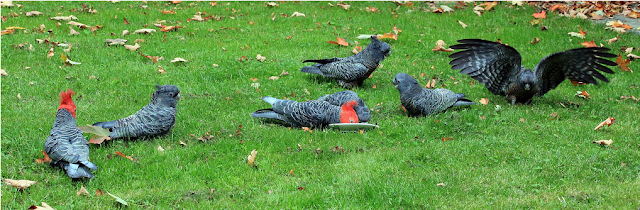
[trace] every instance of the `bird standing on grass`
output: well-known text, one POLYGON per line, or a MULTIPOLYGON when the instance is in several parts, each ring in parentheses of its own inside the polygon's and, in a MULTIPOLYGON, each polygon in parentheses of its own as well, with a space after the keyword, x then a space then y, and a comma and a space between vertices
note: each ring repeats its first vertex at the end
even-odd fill
POLYGON ((52 129, 49 136, 45 142, 44 147, 46 153, 52 160, 50 164, 64 169, 69 177, 76 179, 79 178, 93 178, 94 176, 89 169, 97 170, 97 166, 93 163, 89 161, 89 149, 88 142, 84 137, 81 130, 77 128, 75 119, 76 113, 76 107, 71 97, 75 93, 70 89, 60 93, 60 103, 52 129))
POLYGON ((406 109, 410 116, 428 115, 444 111, 449 108, 454 106, 471 105, 476 104, 473 102, 463 97, 467 97, 461 93, 455 93, 447 89, 434 89, 422 88, 414 78, 407 74, 403 73, 397 73, 394 79, 393 83, 400 93, 400 99, 401 103, 406 109))
POLYGON ((610 49, 601 47, 583 48, 578 48, 552 54, 542 59, 536 66, 533 71, 522 66, 520 54, 512 47, 500 43, 477 39, 458 40, 459 44, 451 46, 452 49, 460 49, 465 50, 454 53, 449 57, 455 59, 450 62, 453 70, 461 70, 461 74, 467 74, 485 85, 487 89, 495 95, 503 95, 512 104, 520 103, 529 104, 534 96, 542 96, 549 91, 555 88, 567 78, 574 81, 598 85, 596 78, 605 82, 610 81, 597 70, 611 74, 615 73, 605 65, 614 66, 618 64, 604 58, 617 57, 613 54, 606 52, 610 49))
POLYGON ((145 106, 134 114, 124 118, 112 121, 94 123, 93 125, 108 129, 109 129, 111 133, 110 138, 137 138, 150 137, 167 134, 174 126, 177 111, 176 107, 180 97, 179 90, 176 86, 170 85, 164 85, 162 86, 156 85, 157 90, 153 94, 150 103, 145 106))
POLYGON ((306 60, 302 62, 312 62, 317 63, 311 66, 306 66, 301 69, 302 72, 321 75, 327 78, 336 79, 339 85, 346 89, 350 89, 356 86, 361 86, 364 80, 368 78, 377 68, 380 62, 384 60, 390 53, 390 46, 388 43, 378 40, 375 36, 371 36, 371 43, 362 51, 352 56, 343 58, 334 57, 330 59, 310 60, 306 60))
POLYGON ((341 106, 336 106, 325 101, 309 100, 311 101, 300 102, 289 100, 278 99, 270 96, 266 96, 261 99, 271 104, 272 108, 258 110, 252 113, 251 116, 257 118, 261 118, 274 119, 285 123, 295 127, 323 128, 334 123, 358 123, 358 117, 353 107, 357 107, 357 102, 353 100, 348 101, 341 106))

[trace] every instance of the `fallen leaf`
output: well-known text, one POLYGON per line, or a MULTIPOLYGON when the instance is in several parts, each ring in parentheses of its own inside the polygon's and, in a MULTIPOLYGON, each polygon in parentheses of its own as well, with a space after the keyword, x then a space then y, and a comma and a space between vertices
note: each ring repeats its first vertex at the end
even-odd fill
POLYGON ((32 185, 37 183, 36 181, 26 180, 20 180, 6 179, 1 180, 7 183, 6 184, 17 188, 22 191, 23 190, 26 188, 30 187, 32 185))
POLYGON ((164 10, 160 11, 162 14, 176 14, 176 12, 172 10, 164 10))
POLYGON ((96 196, 104 196, 104 192, 100 189, 99 188, 96 192, 96 196))
POLYGON ((272 76, 267 79, 271 80, 275 80, 274 81, 279 79, 279 76, 272 76))
POLYGON ((459 20, 456 21, 464 28, 468 27, 466 24, 459 20))
POLYGON ((124 45, 125 49, 132 51, 135 51, 137 50, 142 46, 138 45, 138 43, 133 44, 135 45, 124 45))
POLYGON ((84 186, 81 186, 80 191, 79 189, 76 193, 76 196, 82 195, 89 196, 89 193, 84 186))
POLYGON ((144 29, 139 29, 134 31, 133 34, 142 34, 155 33, 156 31, 155 29, 151 29, 143 28, 144 29))
POLYGON ((125 43, 129 40, 123 39, 105 39, 105 44, 106 42, 108 46, 119 45, 125 45, 125 43))
POLYGON ((117 202, 122 204, 126 206, 128 206, 128 203, 124 200, 123 199, 108 192, 107 193, 108 195, 115 199, 116 199, 117 202))
POLYGON ((614 42, 618 41, 619 37, 619 35, 616 36, 616 37, 609 39, 608 40, 608 44, 610 44, 614 42))
POLYGON ((31 210, 54 210, 53 208, 46 203, 45 202, 41 202, 42 206, 37 206, 33 205, 28 208, 31 210))
POLYGON ((28 17, 35 16, 43 15, 43 13, 38 11, 29 11, 31 12, 27 12, 24 14, 28 17))
POLYGON ((585 36, 579 33, 573 32, 569 32, 568 34, 572 36, 584 39, 585 37, 585 36))
POLYGON ((443 183, 438 183, 437 186, 444 187, 447 185, 443 183))
POLYGON ((621 100, 628 99, 637 100, 635 101, 640 101, 640 98, 636 98, 635 96, 621 96, 621 100))
POLYGON ((575 95, 582 98, 589 99, 590 99, 590 95, 584 90, 582 91, 577 91, 577 93, 575 95))
POLYGON ((640 59, 640 56, 633 54, 630 53, 626 55, 629 60, 634 59, 640 59))
POLYGON ((250 78, 251 81, 256 82, 258 81, 258 78, 250 78))
POLYGON ((134 160, 131 156, 127 156, 122 153, 118 151, 115 151, 115 154, 128 159, 131 161, 135 161, 134 160))
POLYGON ((349 43, 345 41, 345 39, 338 37, 336 37, 337 41, 338 42, 334 41, 329 41, 325 43, 335 44, 337 45, 348 46, 349 44, 349 43))
POLYGON ((351 5, 346 4, 341 2, 342 3, 337 3, 336 5, 341 7, 346 10, 348 10, 349 9, 351 5))
POLYGON ((550 120, 553 120, 558 118, 558 112, 555 112, 549 115, 551 118, 550 120))
POLYGON ((182 142, 184 141, 179 141, 179 145, 184 146, 186 146, 186 143, 182 142))
POLYGON ((443 13, 455 12, 454 11, 454 10, 448 6, 444 5, 440 5, 440 9, 441 8, 443 13))
POLYGON ((39 164, 44 163, 48 163, 52 161, 48 155, 45 151, 42 151, 42 152, 44 156, 44 158, 40 159, 36 159, 35 162, 39 164))
POLYGON ((598 47, 597 46, 594 41, 594 40, 590 41, 585 41, 580 44, 582 45, 586 48, 594 47, 598 47))
POLYGON ((442 140, 443 142, 448 141, 455 140, 452 138, 446 137, 442 137, 442 140))
POLYGON ((487 105, 489 102, 490 101, 486 98, 482 98, 479 100, 480 104, 485 105, 487 105))
POLYGON ((62 53, 61 56, 61 58, 65 64, 65 65, 69 66, 74 65, 78 65, 82 64, 80 62, 76 62, 69 59, 68 58, 67 56, 62 53))
POLYGON ((261 62, 264 62, 266 59, 267 58, 261 55, 262 54, 257 54, 256 59, 261 62))
POLYGON ((158 63, 158 60, 162 60, 164 58, 160 56, 153 56, 141 54, 143 53, 141 52, 138 53, 143 57, 150 59, 155 63, 158 63))
POLYGON ((188 60, 178 57, 175 58, 170 61, 171 63, 180 62, 189 62, 188 60))
POLYGON ((53 47, 48 51, 47 55, 47 59, 48 57, 49 59, 54 56, 54 48, 53 47))
POLYGON ((611 145, 613 143, 612 139, 608 139, 610 140, 601 140, 591 142, 594 143, 602 145, 611 145))
POLYGON ((306 17, 306 15, 302 13, 295 11, 297 12, 295 12, 291 15, 289 16, 292 17, 306 17))
POLYGON ((536 44, 540 42, 540 39, 536 37, 533 38, 535 39, 529 42, 532 44, 536 44))
POLYGON ((68 16, 59 16, 48 18, 51 20, 63 21, 78 20, 78 18, 72 15, 68 16))
POLYGON ((160 152, 164 152, 166 150, 160 146, 159 145, 156 149, 160 152))
POLYGON ((89 143, 96 144, 100 144, 105 140, 111 140, 110 135, 110 131, 107 129, 98 126, 88 125, 85 127, 78 127, 82 132, 94 134, 94 135, 89 141, 89 143))
POLYGON ((616 62, 620 68, 621 70, 625 71, 629 71, 633 73, 633 71, 629 68, 628 64, 629 65, 631 60, 629 59, 623 59, 620 53, 616 60, 616 62))
POLYGON ((381 35, 379 34, 377 35, 377 39, 381 40, 382 39, 392 39, 397 40, 398 35, 394 33, 385 33, 381 35))
POLYGON ((290 74, 286 71, 286 70, 282 70, 281 74, 278 76, 286 76, 290 74))
POLYGON ((130 24, 124 16, 123 19, 125 25, 126 25, 130 24))
POLYGON ((546 18, 546 12, 544 9, 542 12, 538 13, 533 13, 532 17, 533 15, 533 17, 538 19, 542 19, 546 18))
POLYGON ((166 71, 163 67, 159 66, 158 65, 159 70, 158 68, 158 73, 162 74, 166 73, 166 71))
POLYGON ((579 25, 579 34, 583 35, 584 36, 588 35, 587 34, 579 25))
POLYGON ((274 2, 270 2, 266 4, 265 7, 275 7, 280 5, 274 2))
POLYGON ((614 122, 615 124, 615 119, 611 117, 608 118, 599 124, 594 128, 594 130, 598 130, 599 129, 605 125, 609 126, 613 124, 614 122))
POLYGON ((67 21, 67 24, 79 27, 79 28, 84 29, 90 26, 77 22, 73 21, 69 21, 68 23, 67 21))
POLYGON ((374 7, 366 7, 366 11, 369 12, 378 12, 378 9, 374 7))
POLYGON ((75 35, 79 35, 81 34, 73 29, 74 28, 69 27, 70 30, 69 35, 70 36, 75 35))
POLYGON ((498 4, 498 2, 485 2, 483 3, 478 5, 478 6, 483 7, 484 7, 484 10, 488 11, 492 9, 492 8, 498 4))
POLYGON ((436 84, 436 80, 434 79, 430 79, 432 80, 429 80, 425 86, 425 88, 433 89, 434 88, 436 84))
POLYGON ((453 52, 454 50, 455 49, 447 48, 445 50, 445 48, 438 46, 437 46, 433 49, 431 50, 434 51, 438 51, 449 52, 453 52))
POLYGON ((250 154, 247 158, 247 163, 249 166, 256 167, 255 162, 255 161, 257 154, 257 150, 253 149, 255 150, 252 150, 250 154))
POLYGON ((525 119, 524 118, 520 118, 519 121, 523 123, 525 122, 525 119))

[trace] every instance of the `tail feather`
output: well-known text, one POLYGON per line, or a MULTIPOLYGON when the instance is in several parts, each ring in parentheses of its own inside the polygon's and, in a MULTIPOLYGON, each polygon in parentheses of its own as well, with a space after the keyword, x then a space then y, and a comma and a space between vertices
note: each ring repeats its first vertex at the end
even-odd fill
POLYGON ((457 101, 451 106, 459 106, 468 105, 472 105, 476 104, 476 103, 470 100, 465 98, 467 96, 464 94, 460 93, 456 93, 457 97, 457 101))
POLYGON ((311 60, 307 60, 303 61, 303 63, 310 62, 318 63, 323 64, 325 64, 335 62, 341 60, 338 58, 332 58, 330 59, 325 59, 311 60))
POLYGON ((322 75, 324 76, 323 72, 317 67, 315 66, 306 66, 302 68, 301 71, 302 72, 315 74, 322 75))
POLYGON ((263 100, 268 103, 272 105, 272 107, 274 103, 275 104, 279 99, 269 96, 265 96, 261 98, 263 99, 261 100, 263 100))
POLYGON ((93 124, 93 126, 98 126, 104 128, 114 128, 115 126, 115 119, 114 121, 102 122, 98 122, 93 124))
POLYGON ((95 170, 97 170, 98 169, 96 165, 93 163, 89 161, 80 161, 81 165, 82 164, 88 168, 95 170))
POLYGON ((273 111, 273 109, 261 109, 252 113, 251 116, 257 118, 263 118, 274 119, 278 120, 285 121, 284 117, 281 115, 273 111))

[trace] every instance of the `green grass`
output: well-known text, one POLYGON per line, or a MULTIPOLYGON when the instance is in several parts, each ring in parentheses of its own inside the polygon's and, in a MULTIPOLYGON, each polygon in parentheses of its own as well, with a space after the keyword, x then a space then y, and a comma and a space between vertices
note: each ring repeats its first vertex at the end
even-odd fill
MULTIPOLYGON (((1 27, 17 26, 28 28, 2 37, 2 67, 10 75, 2 77, 2 178, 38 180, 24 194, 6 185, 2 186, 2 209, 22 209, 45 202, 58 209, 111 209, 122 207, 109 196, 94 196, 98 189, 114 194, 126 200, 133 209, 306 208, 374 209, 433 208, 513 209, 517 208, 634 209, 640 207, 640 127, 637 101, 619 100, 622 95, 640 97, 638 73, 622 72, 614 66, 615 75, 606 75, 612 82, 599 85, 573 86, 566 82, 529 105, 510 106, 503 97, 493 95, 470 77, 450 69, 448 53, 430 51, 439 38, 451 45, 464 38, 500 39, 522 52, 524 66, 533 67, 543 57, 555 52, 580 47, 583 40, 567 35, 581 26, 588 33, 585 40, 606 44, 616 55, 622 46, 640 48, 640 36, 620 33, 620 40, 610 45, 606 41, 618 35, 586 20, 570 19, 551 14, 542 22, 550 29, 545 31, 529 24, 534 7, 512 8, 505 2, 478 18, 470 8, 447 14, 431 14, 426 3, 417 3, 413 8, 399 7, 389 2, 352 2, 349 10, 328 6, 327 2, 286 2, 277 7, 265 7, 266 2, 220 2, 214 8, 207 2, 186 2, 176 5, 164 2, 84 2, 98 10, 97 14, 79 13, 81 2, 15 2, 24 7, 2 8, 2 16, 36 10, 46 14, 38 17, 10 17, 1 27), (259 98, 268 95, 302 101, 342 90, 336 83, 299 72, 305 59, 351 56, 352 47, 341 47, 325 43, 339 36, 366 46, 370 41, 354 39, 358 34, 389 33, 394 25, 401 29, 398 40, 386 40, 392 47, 392 54, 363 86, 355 89, 372 110, 372 122, 382 127, 363 134, 316 130, 312 133, 268 123, 250 117, 251 112, 269 106, 259 98), (174 84, 182 90, 176 125, 169 135, 149 140, 129 141, 119 140, 91 147, 91 161, 98 165, 95 179, 75 183, 61 170, 36 163, 55 117, 59 92, 68 88, 76 90, 77 124, 82 125, 129 116, 148 103, 155 84, 174 84), (423 85, 432 77, 437 77, 437 86, 464 93, 472 100, 489 99, 489 105, 477 105, 422 118, 408 118, 400 107, 398 92, 390 82, 399 71, 411 74, 423 85), (74 44, 68 56, 82 65, 62 66, 59 47, 52 59, 45 58, 49 47, 35 41, 51 35, 32 31, 42 24, 53 31, 52 41, 74 44), (104 40, 109 38, 144 39, 141 50, 145 55, 164 56, 157 64, 121 47, 105 47, 104 40), (77 16, 82 24, 105 26, 95 33, 78 29, 80 36, 68 36, 69 26, 47 19, 57 14, 77 16), (199 11, 226 17, 219 21, 185 22, 199 11), (163 33, 152 25, 157 20, 167 20, 167 25, 187 26, 175 32, 163 33), (158 30, 156 34, 120 36, 123 30, 135 31, 147 25, 158 30), (254 148, 258 151, 258 170, 248 166, 244 160, 254 148), (609 116, 616 117, 617 124, 593 132, 594 127, 609 116), (592 140, 613 139, 615 148, 593 145, 592 140), (208 132, 216 137, 202 143, 189 135, 201 136, 208 132), (573 95, 580 90, 585 90, 593 96, 589 101, 573 95), (15 49, 12 45, 31 43, 35 51, 15 49), (180 56, 192 62, 176 65, 168 61, 180 56), (115 151, 134 156, 136 163, 114 155, 115 151), (75 196, 81 185, 88 189, 90 196, 75 196), (291 73, 274 81, 267 79, 283 71, 291 73), (295 10, 307 16, 286 18, 280 13, 291 15, 295 10), (369 5, 381 11, 373 14, 365 10, 369 5), (268 59, 261 63, 254 58, 260 53, 268 59), (162 9, 173 10, 178 14, 160 14, 162 9), (529 43, 535 36, 543 41, 534 45, 529 43), (260 91, 250 87, 256 77, 260 91), (168 73, 159 75, 157 66, 162 66, 168 73), (459 27, 457 19, 467 24, 468 28, 459 27), (549 115, 555 112, 560 116, 553 121, 549 115), (158 145, 166 149, 164 153, 157 151, 158 145), (443 143, 442 137, 455 139, 443 143), (131 23, 125 26, 123 16, 131 23), (243 55, 248 61, 237 61, 243 55)), ((640 72, 638 61, 632 61, 630 68, 640 72)))

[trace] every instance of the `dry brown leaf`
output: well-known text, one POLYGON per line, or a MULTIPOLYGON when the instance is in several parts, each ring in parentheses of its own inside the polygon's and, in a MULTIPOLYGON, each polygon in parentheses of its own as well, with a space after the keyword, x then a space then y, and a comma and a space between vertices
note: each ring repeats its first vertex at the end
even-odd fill
POLYGON ((366 7, 366 11, 369 12, 375 12, 373 13, 378 12, 378 9, 374 7, 366 7))
POLYGON ((519 121, 523 123, 525 122, 525 119, 524 118, 520 118, 519 121))
POLYGON ((27 12, 24 14, 28 17, 35 16, 43 15, 43 13, 38 11, 29 11, 31 12, 27 12))
POLYGON ((436 80, 434 79, 430 79, 432 80, 429 80, 425 86, 425 88, 433 89, 434 88, 436 84, 436 80))
POLYGON ((104 196, 105 195, 103 191, 100 189, 99 188, 96 192, 96 196, 104 196))
POLYGON ((477 6, 484 7, 484 10, 488 11, 490 10, 498 4, 498 2, 486 2, 482 3, 477 6))
POLYGON ((256 167, 255 162, 257 155, 257 150, 253 149, 255 150, 252 150, 250 154, 247 158, 247 163, 249 166, 256 167))
POLYGON ((54 48, 52 47, 48 52, 46 56, 48 57, 46 58, 50 58, 49 59, 54 56, 54 48))
POLYGON ((590 41, 585 41, 580 44, 582 45, 586 48, 597 47, 597 46, 594 41, 595 40, 590 41))
POLYGON ((577 91, 577 93, 575 95, 582 98, 589 99, 590 99, 590 95, 584 90, 582 91, 577 91))
POLYGON ((605 125, 609 126, 613 124, 614 122, 615 124, 615 119, 611 117, 608 118, 599 124, 594 128, 594 130, 598 130, 599 129, 605 125))
POLYGON ((164 10, 160 11, 162 14, 176 14, 176 12, 172 10, 164 10))
POLYGON ((537 19, 542 19, 546 18, 546 12, 544 9, 542 12, 538 13, 533 13, 533 15, 532 16, 537 19))
POLYGON ((380 34, 376 35, 377 39, 381 40, 382 39, 392 39, 397 40, 398 35, 395 33, 391 33, 391 32, 389 33, 385 33, 381 35, 380 34))
POLYGON ((280 5, 274 2, 270 2, 266 4, 265 7, 275 7, 280 5))
POLYGON ((42 206, 37 206, 33 205, 28 208, 31 210, 56 210, 50 206, 46 203, 45 202, 41 202, 42 206))
POLYGON ((264 62, 266 59, 267 58, 261 55, 262 54, 257 54, 256 59, 261 62, 264 62))
POLYGON ((549 115, 551 118, 550 120, 553 120, 558 118, 558 112, 555 112, 549 115))
POLYGON ((65 21, 78 20, 78 18, 72 15, 66 17, 65 16, 61 16, 51 17, 50 20, 65 21))
POLYGON ((629 71, 633 73, 633 71, 629 68, 628 64, 629 65, 631 60, 629 59, 623 59, 620 53, 616 60, 616 62, 620 68, 621 70, 625 71, 629 71))
POLYGON ((456 21, 464 28, 468 27, 468 25, 467 25, 461 21, 459 20, 456 21))
POLYGON ((118 151, 115 151, 115 154, 128 159, 131 161, 135 161, 134 160, 131 156, 127 156, 122 153, 118 151))
POLYGON ((594 143, 602 145, 611 145, 613 143, 612 139, 608 139, 610 140, 601 140, 591 142, 594 143))
POLYGON ((132 51, 135 51, 137 50, 142 46, 138 45, 138 43, 133 44, 135 45, 124 45, 125 49, 132 51))
POLYGON ((337 42, 335 41, 329 41, 325 43, 335 44, 338 45, 347 46, 350 44, 344 40, 346 39, 344 39, 339 37, 335 37, 337 38, 337 42))
POLYGON ((279 79, 281 77, 277 76, 271 76, 267 79, 271 80, 275 80, 274 81, 279 79))
POLYGON ((635 59, 640 59, 640 56, 630 53, 626 55, 628 59, 629 58, 630 60, 635 59))
POLYGON ((84 29, 90 26, 77 22, 73 21, 69 21, 68 23, 67 21, 67 24, 79 27, 79 28, 84 29))
POLYGON ((479 100, 480 104, 485 105, 487 105, 489 102, 490 101, 486 98, 482 98, 479 100))
POLYGON ((162 74, 166 73, 166 72, 164 68, 160 66, 157 67, 159 67, 158 72, 158 73, 162 74))
POLYGON ((44 158, 40 159, 36 159, 35 162, 39 164, 44 163, 48 163, 52 161, 48 155, 45 151, 42 151, 42 152, 44 156, 44 158))
POLYGON ((438 46, 437 46, 433 49, 431 50, 434 51, 438 51, 449 52, 453 52, 454 50, 455 49, 447 48, 445 50, 445 48, 438 46))
POLYGON ((178 57, 175 58, 170 61, 171 63, 180 62, 189 62, 188 60, 178 57))
POLYGON ((610 44, 614 42, 618 41, 619 37, 619 35, 616 36, 616 37, 609 39, 608 40, 608 44, 610 44))
POLYGON ((20 190, 24 190, 24 189, 29 187, 32 185, 37 183, 36 181, 26 180, 20 180, 6 179, 1 180, 7 183, 6 184, 19 189, 20 190))
POLYGON ((435 186, 444 187, 447 185, 443 183, 439 183, 435 186))
POLYGON ((536 37, 533 37, 535 38, 531 41, 529 42, 532 44, 536 44, 540 42, 540 39, 536 37))
POLYGON ((76 196, 83 195, 87 196, 91 195, 89 193, 84 186, 81 186, 80 191, 79 189, 76 193, 76 196))
POLYGON ((69 27, 70 30, 69 35, 70 36, 75 35, 79 35, 81 34, 73 29, 74 28, 69 27))
POLYGON ((278 76, 286 76, 290 74, 286 71, 286 70, 282 70, 281 74, 278 76))
POLYGON ((302 13, 295 11, 297 12, 295 12, 291 15, 289 16, 292 17, 306 17, 306 15, 302 13))
POLYGON ((349 9, 351 5, 346 4, 341 2, 342 3, 337 3, 336 5, 341 7, 346 10, 348 10, 349 9))
POLYGON ((139 29, 134 31, 133 34, 142 34, 155 33, 156 31, 155 29, 151 29, 143 28, 144 29, 139 29))

